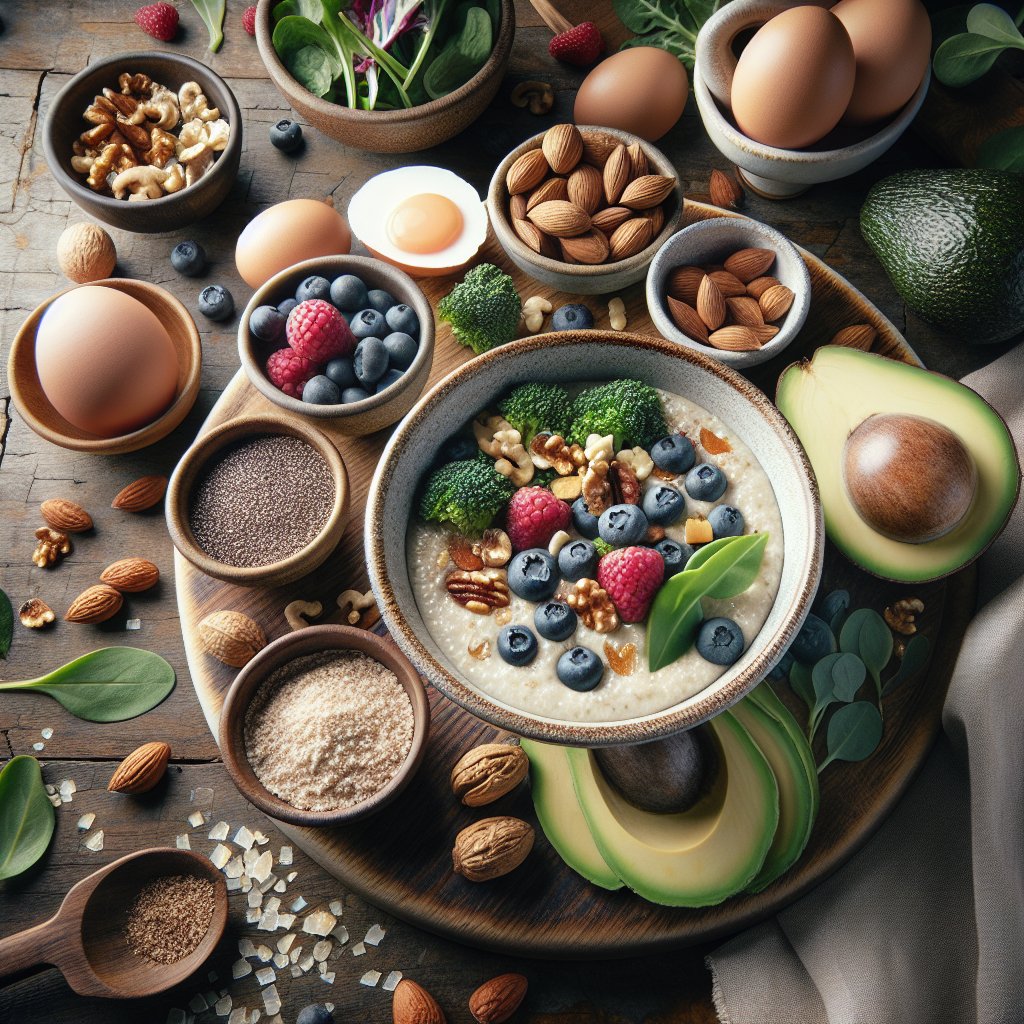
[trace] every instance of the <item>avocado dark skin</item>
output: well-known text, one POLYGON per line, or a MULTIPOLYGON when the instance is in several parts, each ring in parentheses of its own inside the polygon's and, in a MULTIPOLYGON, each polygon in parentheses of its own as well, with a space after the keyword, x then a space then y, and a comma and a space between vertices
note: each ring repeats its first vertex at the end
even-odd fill
POLYGON ((1002 342, 1024 331, 1024 174, 980 169, 944 169, 902 172, 878 182, 869 192, 860 214, 861 231, 907 305, 922 318, 974 345, 1002 342))

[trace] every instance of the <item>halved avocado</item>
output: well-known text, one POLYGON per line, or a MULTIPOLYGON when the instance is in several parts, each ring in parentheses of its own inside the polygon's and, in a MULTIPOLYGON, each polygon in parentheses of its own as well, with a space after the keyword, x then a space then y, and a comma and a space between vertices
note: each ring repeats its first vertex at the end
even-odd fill
POLYGON ((764 681, 748 694, 748 698, 758 703, 762 709, 778 721, 788 732, 793 742, 794 748, 800 758, 804 771, 812 785, 812 817, 816 817, 819 807, 820 797, 817 768, 813 752, 800 725, 786 706, 777 695, 768 682, 764 681))
MULTIPOLYGON (((768 760, 779 789, 779 821, 771 847, 759 872, 747 888, 751 892, 760 892, 789 869, 799 858, 809 839, 814 824, 818 790, 816 770, 809 775, 798 747, 808 748, 807 740, 801 734, 798 742, 779 718, 767 712, 761 704, 749 697, 741 701, 730 710, 768 760)), ((783 706, 783 713, 790 715, 783 706)))
POLYGON ((707 724, 720 748, 724 765, 708 795, 686 813, 660 814, 643 811, 626 802, 602 776, 591 751, 573 748, 567 751, 577 798, 600 854, 615 874, 641 897, 662 905, 696 907, 714 905, 747 887, 756 877, 772 844, 779 818, 779 791, 767 760, 731 712, 724 712, 707 724))
POLYGON ((566 865, 597 886, 610 890, 620 889, 624 885, 604 860, 593 839, 576 797, 565 747, 532 741, 524 738, 520 743, 530 762, 530 788, 536 814, 544 834, 566 865))
MULTIPOLYGON (((811 360, 792 364, 780 376, 775 401, 803 443, 817 478, 828 536, 847 557, 876 576, 902 582, 924 582, 948 575, 977 558, 1001 531, 1015 503, 1020 483, 1020 467, 1012 438, 999 414, 975 392, 956 381, 915 366, 844 346, 819 347, 811 360), (966 448, 976 468, 975 500, 961 520, 945 535, 919 544, 896 540, 874 528, 857 510, 848 493, 843 468, 847 440, 869 417, 890 414, 936 421, 953 432, 966 448)), ((894 494, 904 494, 915 487, 915 479, 893 480, 894 494)))

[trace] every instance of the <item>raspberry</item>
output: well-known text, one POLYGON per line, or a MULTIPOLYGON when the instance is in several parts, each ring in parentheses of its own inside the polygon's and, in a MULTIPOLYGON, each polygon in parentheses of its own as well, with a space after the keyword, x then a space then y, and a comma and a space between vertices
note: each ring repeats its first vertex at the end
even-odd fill
POLYGON ((586 67, 594 63, 604 51, 604 42, 596 25, 592 22, 583 22, 553 37, 549 43, 549 52, 552 57, 577 66, 586 67))
POLYGON ((633 546, 613 551, 600 559, 597 570, 597 580, 601 587, 608 592, 622 621, 626 623, 640 622, 645 619, 654 597, 663 580, 664 574, 664 560, 657 551, 647 547, 633 546))
POLYGON ((355 339, 345 319, 333 305, 323 299, 310 299, 300 303, 289 313, 286 323, 286 335, 288 343, 298 354, 317 364, 324 364, 334 358, 349 356, 355 347, 355 339))
POLYGON ((273 352, 266 362, 266 373, 271 382, 283 392, 294 398, 301 399, 303 387, 310 378, 316 375, 317 365, 300 355, 291 348, 286 347, 273 352))
POLYGON ((506 517, 506 529, 515 552, 534 548, 546 548, 552 537, 557 531, 567 529, 571 519, 571 513, 568 505, 556 497, 547 488, 535 486, 519 488, 509 502, 506 517))
POLYGON ((250 6, 243 12, 242 19, 242 25, 247 34, 251 36, 255 36, 256 32, 255 28, 256 6, 250 6))
POLYGON ((141 29, 152 37, 162 41, 168 42, 174 39, 178 28, 179 16, 175 7, 166 2, 159 2, 138 8, 133 19, 141 29))

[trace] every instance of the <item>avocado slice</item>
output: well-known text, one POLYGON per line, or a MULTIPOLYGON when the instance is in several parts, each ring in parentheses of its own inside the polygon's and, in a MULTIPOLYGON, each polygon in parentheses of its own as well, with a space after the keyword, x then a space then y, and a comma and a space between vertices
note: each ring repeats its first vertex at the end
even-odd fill
POLYGON ((786 706, 777 695, 766 680, 748 694, 748 699, 755 702, 785 728, 792 740, 794 749, 798 756, 812 788, 812 797, 811 816, 815 819, 818 812, 820 799, 817 768, 813 752, 800 725, 786 706))
POLYGON ((768 761, 733 715, 726 710, 707 724, 720 748, 724 770, 719 771, 711 791, 689 811, 675 814, 648 813, 626 802, 602 776, 591 750, 569 748, 568 757, 579 803, 600 854, 617 876, 639 895, 652 902, 670 906, 702 907, 716 904, 747 887, 757 875, 772 844, 779 820, 779 790, 768 761))
POLYGON ((768 713, 760 703, 747 697, 732 708, 732 713, 767 759, 779 787, 779 821, 771 847, 759 872, 747 888, 749 892, 760 892, 789 869, 800 857, 809 839, 814 824, 818 790, 816 770, 809 776, 799 747, 809 749, 806 739, 801 735, 798 742, 780 719, 768 713))
POLYGON ((593 839, 577 800, 570 771, 567 748, 533 741, 523 738, 520 743, 530 762, 530 785, 535 811, 544 834, 567 866, 597 886, 610 890, 621 889, 623 884, 601 855, 593 839))
POLYGON ((901 172, 874 184, 860 212, 861 231, 907 305, 925 319, 973 344, 1002 342, 1024 330, 1024 176, 1012 172, 980 169, 942 169, 901 172))
POLYGON ((828 537, 851 560, 876 576, 902 582, 925 582, 953 573, 979 556, 1002 529, 1016 501, 1020 480, 1017 453, 1007 427, 996 411, 965 385, 922 368, 843 346, 819 347, 811 360, 792 364, 780 376, 775 401, 803 444, 817 478, 828 537), (974 502, 962 520, 947 534, 925 543, 900 542, 882 534, 864 520, 849 499, 843 478, 843 453, 848 436, 870 416, 889 413, 939 419, 963 442, 972 458, 978 474, 974 502))

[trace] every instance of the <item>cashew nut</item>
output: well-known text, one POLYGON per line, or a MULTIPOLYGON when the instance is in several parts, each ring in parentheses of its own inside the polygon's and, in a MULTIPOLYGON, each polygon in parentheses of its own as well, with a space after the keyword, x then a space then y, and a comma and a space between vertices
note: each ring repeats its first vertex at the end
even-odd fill
POLYGON ((521 108, 528 108, 532 114, 541 115, 548 113, 554 105, 554 91, 550 84, 538 81, 524 81, 515 86, 511 92, 510 99, 514 106, 521 108))
POLYGON ((557 558, 560 551, 571 539, 570 534, 563 530, 559 530, 552 536, 548 546, 548 551, 550 555, 557 558))
POLYGON ((182 118, 187 121, 197 118, 203 121, 213 121, 220 118, 220 112, 218 108, 210 106, 208 101, 199 84, 193 81, 184 83, 179 89, 177 99, 180 109, 182 118))
POLYGON ((646 480, 653 470, 654 466, 652 458, 646 450, 639 446, 617 452, 615 459, 631 468, 639 481, 646 480))
POLYGON ((174 129, 181 119, 177 98, 174 93, 165 87, 156 83, 152 83, 150 97, 139 104, 129 119, 133 124, 140 125, 145 121, 154 121, 157 127, 166 130, 174 129))
POLYGON ((627 324, 627 319, 625 313, 625 305, 621 298, 615 297, 608 304, 610 324, 613 330, 623 330, 627 324))
POLYGON ((116 198, 123 199, 128 192, 130 201, 138 201, 144 199, 156 199, 162 197, 164 193, 162 186, 168 175, 168 170, 149 165, 139 165, 120 172, 115 178, 112 184, 112 190, 116 198))
POLYGON ((345 590, 337 599, 337 605, 345 616, 349 624, 354 625, 358 624, 364 612, 375 607, 376 602, 372 590, 363 594, 355 590, 345 590))
POLYGON ((528 331, 536 334, 542 327, 545 314, 551 311, 552 307, 551 303, 540 295, 530 297, 523 305, 523 319, 528 331))
POLYGON ((610 462, 614 451, 614 435, 603 436, 591 433, 586 439, 584 453, 588 462, 603 461, 610 462))
POLYGON ((532 459, 522 442, 521 434, 500 416, 493 415, 483 419, 479 418, 473 421, 473 429, 480 449, 496 460, 494 470, 509 478, 515 486, 523 486, 531 481, 535 472, 532 459))
POLYGON ((297 600, 289 603, 284 610, 284 616, 289 627, 294 631, 305 628, 310 624, 305 619, 318 617, 323 611, 322 603, 297 600))

